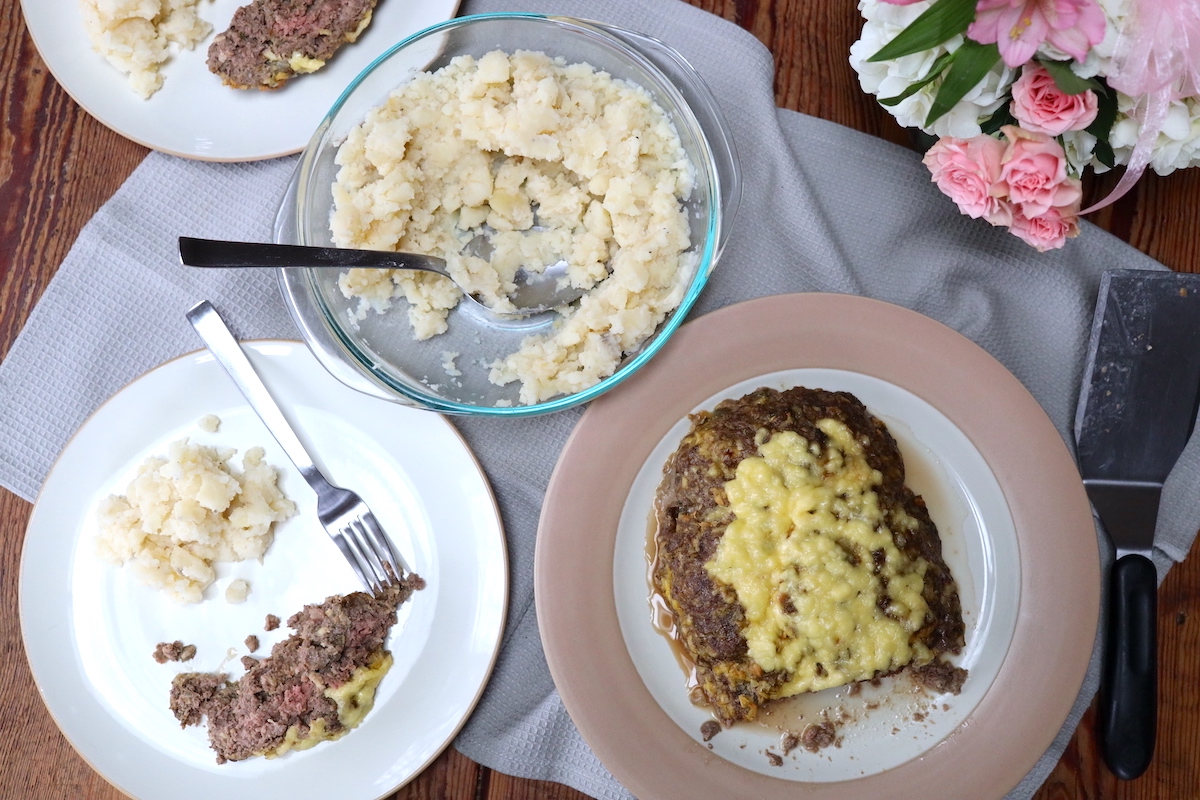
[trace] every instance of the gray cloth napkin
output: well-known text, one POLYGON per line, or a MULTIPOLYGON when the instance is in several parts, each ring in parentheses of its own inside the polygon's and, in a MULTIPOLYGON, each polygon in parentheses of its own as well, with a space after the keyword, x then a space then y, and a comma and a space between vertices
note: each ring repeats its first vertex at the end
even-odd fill
MULTIPOLYGON (((1099 274, 1106 269, 1163 267, 1092 225, 1062 251, 1040 255, 1003 231, 965 218, 937 191, 915 153, 840 126, 774 107, 772 56, 754 37, 728 22, 674 0, 614 0, 600 5, 576 0, 510 2, 480 0, 464 3, 463 13, 516 9, 597 18, 647 33, 678 47, 710 84, 731 124, 743 171, 744 195, 735 230, 693 317, 752 296, 801 291, 853 293, 886 300, 920 311, 964 333, 996 356, 1033 392, 1068 443, 1099 274)), ((228 165, 193 162, 153 153, 86 226, 0 368, 0 483, 32 500, 61 448, 92 411, 121 386, 157 364, 200 345, 182 315, 198 299, 213 299, 240 337, 297 337, 271 274, 180 269, 174 242, 178 234, 269 241, 273 217, 295 159, 228 165)), ((598 798, 629 798, 578 735, 555 690, 544 659, 533 605, 533 561, 537 520, 548 477, 581 409, 522 420, 455 419, 493 483, 510 545, 512 587, 509 623, 495 672, 478 707, 454 744, 477 762, 510 774, 566 783, 598 798)), ((1193 438, 1166 486, 1157 535, 1159 575, 1188 552, 1200 518, 1200 439, 1193 438)), ((1098 685, 1097 656, 1094 652, 1089 675, 1054 745, 1010 796, 1027 798, 1041 785, 1061 754, 1098 685)))

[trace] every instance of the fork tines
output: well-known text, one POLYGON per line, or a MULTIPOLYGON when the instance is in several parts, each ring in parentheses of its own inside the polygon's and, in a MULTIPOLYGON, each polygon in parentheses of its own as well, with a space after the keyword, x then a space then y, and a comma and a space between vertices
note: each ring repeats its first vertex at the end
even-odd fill
POLYGON ((372 513, 368 512, 350 522, 339 531, 338 541, 339 547, 363 582, 376 594, 384 585, 400 583, 410 571, 403 559, 395 550, 386 534, 372 513))

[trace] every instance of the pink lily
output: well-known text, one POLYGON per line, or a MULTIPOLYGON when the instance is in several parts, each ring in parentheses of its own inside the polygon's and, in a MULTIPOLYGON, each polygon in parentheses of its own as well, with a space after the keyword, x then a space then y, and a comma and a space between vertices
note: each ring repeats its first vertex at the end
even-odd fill
POLYGON ((1029 61, 1042 43, 1046 42, 1079 61, 1085 59, 1089 49, 1103 40, 1106 26, 1105 15, 1096 0, 979 0, 976 7, 976 18, 967 31, 968 37, 982 44, 996 43, 1006 65, 1014 69, 1029 61))

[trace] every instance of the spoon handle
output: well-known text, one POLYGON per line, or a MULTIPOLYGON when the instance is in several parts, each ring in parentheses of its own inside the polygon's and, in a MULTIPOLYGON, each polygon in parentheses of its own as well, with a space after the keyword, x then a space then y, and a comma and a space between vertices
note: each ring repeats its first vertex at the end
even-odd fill
POLYGON ((213 240, 181 236, 179 240, 180 259, 183 265, 206 268, 279 267, 338 268, 366 267, 421 270, 446 275, 446 265, 444 259, 419 254, 322 247, 213 240))

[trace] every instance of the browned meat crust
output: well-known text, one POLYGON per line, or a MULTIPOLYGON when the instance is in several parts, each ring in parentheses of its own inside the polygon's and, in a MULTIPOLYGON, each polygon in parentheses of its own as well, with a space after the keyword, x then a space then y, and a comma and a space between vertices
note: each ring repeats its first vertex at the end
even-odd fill
POLYGON ((733 516, 723 489, 744 457, 757 454, 756 433, 762 428, 774 433, 790 431, 823 447, 829 439, 815 424, 829 417, 844 423, 863 443, 867 462, 884 476, 878 491, 881 508, 904 511, 919 522, 917 534, 896 536, 896 544, 909 558, 922 557, 929 563, 923 594, 930 610, 924 626, 912 638, 924 642, 934 654, 959 652, 964 642, 964 628, 956 585, 942 557, 940 539, 923 501, 904 485, 904 465, 897 444, 886 428, 852 394, 798 387, 782 392, 764 388, 691 416, 692 427, 666 465, 656 501, 656 555, 652 583, 674 613, 677 641, 696 669, 697 689, 723 724, 752 719, 787 679, 787 674, 766 672, 749 657, 743 633, 744 613, 731 586, 713 580, 703 565, 713 558, 723 532, 733 516))
POLYGON ((948 663, 936 661, 911 671, 918 684, 940 694, 959 694, 967 676, 967 671, 948 663))
POLYGON ((308 61, 327 62, 341 45, 355 40, 370 17, 377 0, 256 0, 236 10, 228 30, 216 36, 208 49, 207 67, 228 85, 237 88, 277 89, 298 72, 292 58, 297 55, 308 61))
POLYGON ((384 652, 385 639, 396 620, 396 608, 425 583, 412 575, 406 584, 394 586, 375 597, 362 592, 330 597, 319 605, 308 605, 286 622, 296 632, 273 647, 267 659, 242 658, 248 670, 239 681, 230 682, 224 673, 182 673, 173 680, 169 706, 182 726, 197 725, 207 716, 209 740, 219 763, 241 760, 272 751, 283 742, 289 728, 295 725, 302 740, 319 718, 324 721, 325 730, 334 733, 342 729, 336 702, 324 695, 325 689, 343 686, 357 668, 369 665, 384 652))

